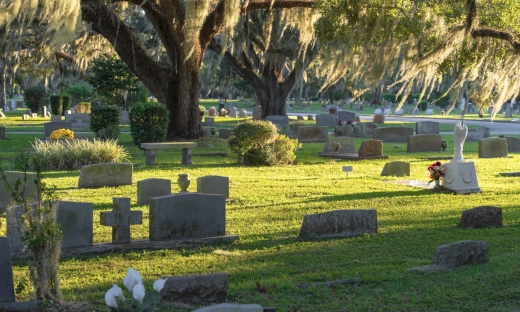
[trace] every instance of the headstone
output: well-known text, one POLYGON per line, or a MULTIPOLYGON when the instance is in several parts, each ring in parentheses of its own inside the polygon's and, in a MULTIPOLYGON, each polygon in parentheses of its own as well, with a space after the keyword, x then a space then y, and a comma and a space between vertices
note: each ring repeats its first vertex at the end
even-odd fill
POLYGON ((466 265, 480 263, 487 263, 489 260, 489 246, 487 242, 483 241, 471 241, 462 241, 446 245, 438 246, 430 264, 451 269, 466 265))
POLYGON ((348 177, 348 173, 353 171, 353 166, 342 166, 342 172, 346 172, 346 173, 348 177))
POLYGON ((212 194, 224 195, 227 200, 229 197, 229 177, 214 175, 210 175, 197 178, 197 193, 212 194))
POLYGON ((411 135, 407 137, 407 153, 424 152, 441 152, 441 136, 437 134, 420 134, 418 135, 411 135))
POLYGON ((507 144, 507 139, 503 138, 498 138, 494 137, 492 138, 482 139, 478 141, 478 158, 483 158, 506 157, 508 149, 507 144))
POLYGON ((312 115, 308 115, 308 120, 310 121, 314 121, 314 116, 312 115))
MULTIPOLYGON (((520 138, 510 137, 505 137, 507 141, 507 146, 508 152, 519 152, 520 150, 520 138)), ((1 128, 0 130, 0 139, 1 137, 1 128)))
POLYGON ((137 204, 141 206, 149 204, 151 197, 157 197, 171 194, 171 180, 168 179, 150 178, 148 179, 141 180, 137 182, 137 204))
POLYGON ((130 225, 142 224, 142 211, 130 211, 130 198, 126 198, 120 197, 121 198, 113 197, 113 212, 100 212, 100 224, 106 226, 112 226, 112 243, 127 244, 131 242, 130 225))
MULTIPOLYGON (((72 128, 85 127, 90 127, 91 122, 91 118, 90 114, 84 113, 76 113, 72 114, 69 114, 65 115, 65 122, 70 122, 72 128)), ((121 120, 123 115, 120 115, 120 123, 123 124, 130 124, 129 120, 128 119, 128 123, 122 123, 121 120)), ((121 112, 121 114, 126 113, 127 116, 129 112, 123 111, 125 112, 121 112)))
POLYGON ((419 113, 419 109, 418 108, 414 108, 412 111, 413 116, 414 115, 418 115, 419 113))
POLYGON ((397 110, 396 110, 394 114, 397 115, 403 115, 404 114, 403 109, 399 109, 397 110))
POLYGON ((202 129, 203 133, 203 137, 212 137, 211 130, 212 129, 204 128, 202 129))
POLYGON ((132 177, 133 165, 130 163, 103 163, 99 164, 82 166, 80 170, 79 182, 78 187, 81 188, 90 188, 110 186, 132 185, 132 177))
POLYGON ((340 144, 340 149, 339 147, 338 153, 354 153, 355 151, 355 138, 349 137, 329 137, 324 147, 324 153, 329 153, 334 152, 333 146, 336 142, 340 144))
POLYGON ((326 142, 328 137, 328 130, 326 126, 302 126, 297 128, 297 137, 300 143, 317 142, 326 142))
POLYGON ((383 111, 379 108, 374 110, 374 115, 383 115, 383 111))
POLYGON ((238 116, 237 108, 235 107, 231 107, 230 112, 230 117, 235 118, 239 117, 238 116))
POLYGON ((297 120, 304 120, 304 117, 300 115, 298 115, 297 118, 297 120))
POLYGON ((0 118, 5 118, 6 117, 2 110, 0 110, 0 118))
POLYGON ((225 139, 229 139, 234 133, 234 131, 225 129, 219 129, 218 134, 219 132, 219 138, 225 139))
POLYGON ((399 161, 396 161, 392 162, 386 163, 381 173, 381 176, 395 176, 399 177, 406 176, 410 176, 410 163, 406 162, 399 161))
POLYGON ((235 102, 227 102, 227 106, 228 110, 230 110, 231 112, 232 108, 237 108, 237 103, 235 102))
POLYGON ((47 108, 46 106, 42 106, 42 117, 45 117, 43 118, 47 117, 47 112, 48 114, 47 108))
MULTIPOLYGON (((211 117, 216 117, 216 108, 214 107, 210 107, 208 111, 208 115, 211 117)), ((206 121, 207 123, 207 119, 206 117, 206 121)))
POLYGON ((227 301, 228 285, 228 275, 224 273, 218 273, 214 274, 197 275, 185 276, 174 276, 168 277, 160 294, 163 301, 187 304, 192 305, 198 305, 210 303, 222 303, 227 301))
POLYGON ((23 114, 22 117, 23 122, 24 121, 28 121, 29 119, 29 114, 23 114))
POLYGON ((44 134, 45 138, 49 138, 53 131, 60 129, 72 129, 72 123, 68 121, 59 121, 55 122, 51 121, 52 122, 48 122, 44 123, 44 134))
POLYGON ((439 124, 438 122, 428 121, 419 121, 421 122, 416 122, 416 129, 415 133, 418 134, 439 134, 439 124))
MULTIPOLYGON (((129 113, 131 112, 124 110, 123 109, 120 113, 119 120, 120 120, 120 124, 122 124, 126 125, 130 124, 130 120, 129 113)), ((88 126, 90 126, 90 121, 89 119, 88 126)), ((68 120, 67 117, 66 115, 66 120, 68 120)), ((86 114, 89 115, 91 114, 86 114)), ((75 113, 74 115, 76 115, 75 113)), ((71 121, 72 123, 72 120, 71 121)))
POLYGON ((267 116, 266 119, 268 121, 279 127, 282 127, 289 124, 288 116, 282 116, 278 115, 276 116, 267 116))
POLYGON ((362 122, 363 128, 362 137, 369 138, 373 138, 373 133, 374 129, 378 128, 377 124, 369 122, 364 122, 363 124, 362 122))
POLYGON ((4 140, 6 139, 5 130, 5 126, 0 126, 0 140, 4 140))
POLYGON ((390 115, 392 113, 391 109, 387 108, 385 110, 384 108, 383 115, 390 115))
POLYGON ((51 118, 51 122, 61 122, 62 120, 62 116, 60 115, 52 115, 51 118))
POLYGON ((346 126, 336 126, 334 131, 334 135, 337 137, 350 137, 352 134, 353 130, 352 126, 348 125, 344 125, 346 126))
POLYGON ((69 248, 88 247, 93 245, 93 212, 94 204, 87 202, 58 201, 53 203, 59 204, 57 221, 60 225, 63 233, 62 244, 62 248, 69 248))
POLYGON ((15 302, 14 286, 13 281, 13 276, 11 260, 10 255, 11 255, 9 237, 0 237, 0 295, 0 308, 2 303, 8 303, 15 302))
POLYGON ((260 106, 254 106, 253 109, 253 119, 261 119, 262 117, 262 107, 260 106))
POLYGON ((363 141, 361 144, 358 152, 358 156, 379 156, 383 155, 383 141, 379 140, 366 140, 368 141, 363 141))
POLYGON ((328 110, 329 114, 336 114, 337 113, 336 108, 329 108, 328 110))
MULTIPOLYGON (((27 178, 27 183, 26 181, 24 195, 26 199, 30 201, 38 199, 38 193, 37 188, 34 182, 36 178, 36 173, 28 173, 11 171, 4 172, 7 182, 13 188, 17 180, 20 180, 22 183, 21 187, 23 188, 24 179, 27 178)), ((6 189, 4 182, 0 178, 0 213, 5 212, 9 204, 12 203, 13 199, 11 196, 11 192, 6 189)))
MULTIPOLYGON (((214 305, 205 307, 192 311, 195 312, 266 312, 270 310, 264 310, 264 309, 261 305, 257 304, 244 304, 224 303, 214 305)), ((277 311, 274 308, 273 312, 277 311)))
POLYGON ((223 236, 226 232, 225 221, 226 198, 222 195, 218 195, 197 193, 180 193, 164 196, 151 198, 150 203, 149 226, 149 236, 151 241, 169 240, 181 238, 193 238, 223 236))
POLYGON ((32 119, 34 119, 38 118, 38 114, 36 113, 31 113, 31 115, 30 115, 32 119))
POLYGON ((247 118, 247 111, 244 109, 243 109, 239 111, 239 118, 247 118))
POLYGON ((483 139, 483 132, 479 129, 468 129, 467 138, 466 136, 466 141, 471 142, 475 142, 480 140, 483 139))
POLYGON ((355 112, 347 111, 340 111, 338 112, 337 113, 337 120, 343 120, 347 122, 351 120, 354 121, 356 120, 356 114, 355 112))
POLYGON ((373 139, 377 140, 381 140, 385 142, 407 142, 407 137, 413 134, 413 129, 406 127, 387 127, 385 128, 378 128, 374 129, 373 134, 373 139))
POLYGON ((374 115, 373 118, 373 123, 378 124, 384 124, 385 120, 385 116, 383 115, 374 115))
POLYGON ((502 209, 497 207, 491 206, 481 206, 463 211, 458 227, 465 228, 474 228, 497 227, 503 227, 502 213, 502 209))
POLYGON ((307 215, 305 215, 300 231, 300 237, 311 239, 341 237, 353 237, 360 236, 364 234, 368 234, 377 233, 378 228, 377 219, 377 212, 374 208, 370 210, 339 210, 307 215))
POLYGON ((316 125, 319 126, 336 126, 337 124, 336 114, 319 114, 317 115, 316 116, 316 125))
POLYGON ((425 111, 425 115, 433 115, 434 114, 433 109, 428 109, 425 111))

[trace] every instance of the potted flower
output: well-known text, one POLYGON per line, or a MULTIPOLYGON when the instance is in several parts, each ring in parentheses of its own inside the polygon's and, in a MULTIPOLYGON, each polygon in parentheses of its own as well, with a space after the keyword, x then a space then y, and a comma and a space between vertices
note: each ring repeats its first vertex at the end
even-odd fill
POLYGON ((339 126, 342 126, 347 125, 347 121, 343 120, 339 120, 338 123, 339 126))
POLYGON ((222 108, 221 111, 221 116, 224 117, 225 117, 228 112, 225 108, 222 108))
POLYGON ((206 109, 203 105, 199 105, 199 112, 201 117, 203 117, 205 115, 206 109))
POLYGON ((441 179, 445 176, 445 168, 442 164, 442 163, 438 161, 427 167, 428 168, 430 180, 428 183, 428 186, 431 182, 435 182, 435 188, 439 188, 441 179))

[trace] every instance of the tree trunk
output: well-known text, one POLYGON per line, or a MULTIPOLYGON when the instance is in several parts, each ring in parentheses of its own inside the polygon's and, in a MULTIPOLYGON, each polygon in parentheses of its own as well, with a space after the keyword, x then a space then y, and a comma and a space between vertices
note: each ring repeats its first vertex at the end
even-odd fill
POLYGON ((262 118, 268 116, 279 115, 286 116, 286 104, 290 95, 296 84, 296 80, 289 76, 283 83, 279 81, 277 71, 279 70, 274 66, 270 66, 263 71, 264 84, 260 86, 258 85, 252 85, 256 93, 262 108, 262 118))
POLYGON ((6 77, 7 67, 5 61, 5 59, 1 60, 0 63, 0 109, 3 109, 5 112, 6 102, 6 77))
POLYGON ((383 81, 381 81, 375 89, 374 89, 371 102, 372 104, 381 105, 382 103, 382 97, 383 85, 383 81))

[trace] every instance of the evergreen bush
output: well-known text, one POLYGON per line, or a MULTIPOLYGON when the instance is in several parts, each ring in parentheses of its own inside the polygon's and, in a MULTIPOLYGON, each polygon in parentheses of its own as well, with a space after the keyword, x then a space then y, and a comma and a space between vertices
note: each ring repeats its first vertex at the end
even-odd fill
POLYGON ((419 104, 420 110, 422 111, 426 111, 427 109, 428 104, 426 100, 421 100, 419 104))
POLYGON ((59 95, 51 95, 50 98, 51 111, 53 115, 62 115, 62 97, 59 95))
POLYGON ((62 115, 64 116, 67 111, 71 108, 70 97, 70 96, 66 94, 62 94, 64 95, 61 95, 62 101, 62 115))
POLYGON ((91 103, 89 102, 80 102, 74 106, 74 109, 75 113, 90 113, 91 111, 91 103))
POLYGON ((156 102, 150 102, 142 103, 138 102, 134 103, 129 114, 131 134, 135 144, 140 145, 140 143, 146 143, 161 142, 165 140, 169 121, 169 112, 164 104, 156 102))
POLYGON ((107 133, 111 134, 109 138, 112 139, 117 139, 120 132, 119 128, 120 110, 118 107, 112 106, 99 106, 91 109, 91 123, 90 127, 93 132, 95 132, 98 137, 103 139, 107 139, 107 133))
POLYGON ((26 106, 34 113, 37 113, 45 102, 47 94, 47 92, 44 86, 36 86, 34 87, 29 87, 24 90, 24 97, 26 106))

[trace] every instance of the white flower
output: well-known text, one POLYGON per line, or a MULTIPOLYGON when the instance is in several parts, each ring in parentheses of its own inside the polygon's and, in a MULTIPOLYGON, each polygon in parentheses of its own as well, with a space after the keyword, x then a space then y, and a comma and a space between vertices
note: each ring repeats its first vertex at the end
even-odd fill
POLYGON ((153 289, 157 292, 160 293, 164 286, 166 281, 166 279, 159 279, 155 281, 153 285, 153 289))
POLYGON ((106 292, 105 297, 105 301, 108 306, 113 308, 117 308, 118 307, 116 299, 116 297, 119 297, 122 301, 126 300, 122 292, 122 290, 118 285, 114 284, 113 283, 113 287, 106 292))
POLYGON ((143 302, 143 298, 145 297, 145 289, 143 284, 141 283, 143 282, 139 282, 133 287, 132 292, 133 298, 137 300, 140 304, 143 302))
POLYGON ((136 284, 141 283, 142 283, 142 279, 140 273, 134 269, 130 267, 128 268, 128 272, 124 280, 124 285, 129 291, 133 291, 132 290, 136 284))

